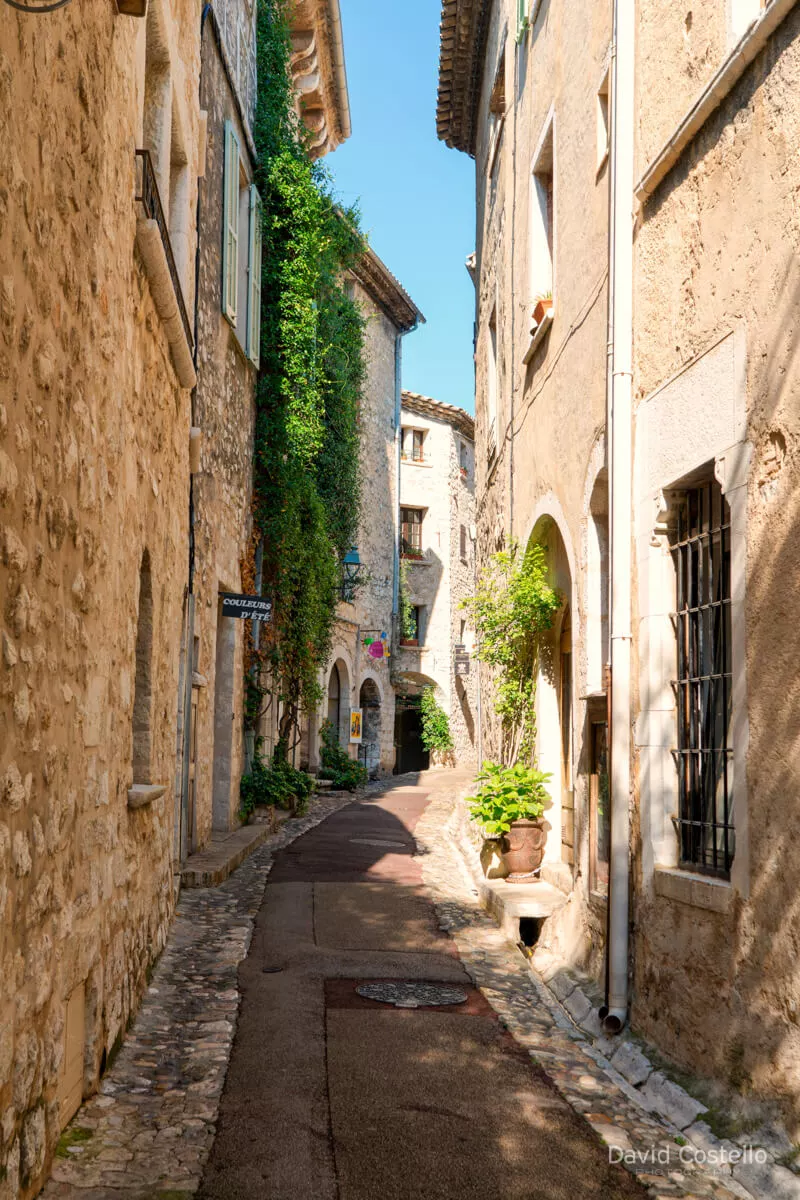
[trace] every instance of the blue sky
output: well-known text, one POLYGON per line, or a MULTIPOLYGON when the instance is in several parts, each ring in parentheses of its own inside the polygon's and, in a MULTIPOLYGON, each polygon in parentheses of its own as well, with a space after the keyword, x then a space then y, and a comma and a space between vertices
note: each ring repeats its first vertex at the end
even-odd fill
POLYGON ((403 384, 406 388, 473 411, 474 399, 472 352, 474 292, 463 261, 474 248, 474 164, 469 157, 448 148, 436 138, 435 121, 438 65, 440 0, 341 0, 353 132, 350 140, 326 159, 343 203, 360 202, 364 226, 372 246, 405 287, 428 321, 404 340, 403 384))

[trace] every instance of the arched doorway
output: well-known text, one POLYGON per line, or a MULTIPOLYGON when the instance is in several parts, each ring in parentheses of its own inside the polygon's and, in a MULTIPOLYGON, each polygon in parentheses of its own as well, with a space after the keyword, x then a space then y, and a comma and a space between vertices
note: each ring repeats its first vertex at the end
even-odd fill
POLYGON ((552 804, 545 817, 550 827, 545 853, 546 862, 574 865, 575 856, 574 763, 574 657, 573 653, 574 619, 572 576, 569 556, 558 523, 548 514, 539 519, 530 540, 544 546, 548 568, 548 581, 560 594, 564 603, 551 629, 543 636, 536 697, 537 731, 537 755, 539 768, 552 776, 549 786, 552 804))
POLYGON ((359 697, 359 706, 362 710, 362 742, 360 750, 360 757, 370 777, 375 778, 379 774, 381 765, 381 742, 382 720, 380 691, 374 680, 366 678, 361 687, 359 697))
POLYGON ((328 698, 327 719, 333 727, 337 740, 340 740, 341 712, 341 680, 338 668, 335 663, 331 671, 328 689, 328 698))

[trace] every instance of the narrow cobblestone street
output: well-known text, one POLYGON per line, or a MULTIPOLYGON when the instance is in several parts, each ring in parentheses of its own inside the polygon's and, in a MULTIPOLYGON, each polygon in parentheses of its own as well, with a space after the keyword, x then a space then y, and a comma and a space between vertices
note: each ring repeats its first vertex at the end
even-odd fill
MULTIPOLYGON (((199 1194, 205 1200, 266 1197, 290 1200, 405 1198, 525 1200, 617 1200, 645 1193, 621 1167, 610 1167, 603 1139, 613 1145, 677 1147, 669 1132, 636 1107, 596 1053, 552 1006, 520 956, 476 905, 462 862, 446 834, 455 799, 466 778, 456 771, 437 771, 357 800, 332 795, 264 845, 222 887, 184 893, 176 923, 132 1031, 102 1085, 64 1134, 45 1198, 176 1198, 199 1194), (355 988, 395 981, 457 989, 459 1004, 433 994, 434 1005, 415 1012, 406 996, 400 1006, 360 995, 355 988)), ((654 1196, 735 1195, 713 1177, 687 1172, 676 1163, 662 1175, 644 1171, 640 1180, 654 1196)))

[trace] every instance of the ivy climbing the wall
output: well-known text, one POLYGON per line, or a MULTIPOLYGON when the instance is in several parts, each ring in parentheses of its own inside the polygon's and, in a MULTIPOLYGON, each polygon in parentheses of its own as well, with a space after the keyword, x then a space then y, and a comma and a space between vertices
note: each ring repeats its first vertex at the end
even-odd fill
POLYGON ((262 707, 264 687, 280 702, 279 753, 285 754, 301 713, 319 702, 318 674, 329 658, 344 555, 356 541, 360 508, 359 409, 364 376, 364 321, 357 306, 344 287, 346 276, 365 250, 357 213, 337 206, 328 173, 308 156, 304 131, 295 114, 289 70, 290 37, 285 0, 258 0, 258 97, 254 134, 259 157, 256 177, 263 204, 261 368, 258 386, 254 463, 254 523, 263 547, 262 593, 273 598, 274 621, 262 633, 258 663, 249 683, 248 712, 253 723, 262 707))
POLYGON ((494 670, 494 707, 502 722, 502 761, 510 766, 519 762, 529 767, 534 759, 536 729, 535 714, 536 688, 543 634, 550 629, 563 600, 558 591, 549 585, 546 551, 541 544, 531 543, 525 551, 513 538, 507 548, 495 554, 481 573, 476 595, 460 605, 470 613, 477 633, 478 647, 475 656, 494 670))

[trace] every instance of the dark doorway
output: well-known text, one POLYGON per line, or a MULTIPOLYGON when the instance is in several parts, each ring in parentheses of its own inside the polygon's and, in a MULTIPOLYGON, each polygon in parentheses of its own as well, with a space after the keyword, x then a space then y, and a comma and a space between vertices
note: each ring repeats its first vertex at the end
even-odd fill
POLYGON ((413 697, 406 700, 398 698, 396 709, 395 726, 395 742, 397 750, 395 773, 400 774, 429 769, 430 754, 422 745, 422 719, 419 704, 419 698, 413 697))

